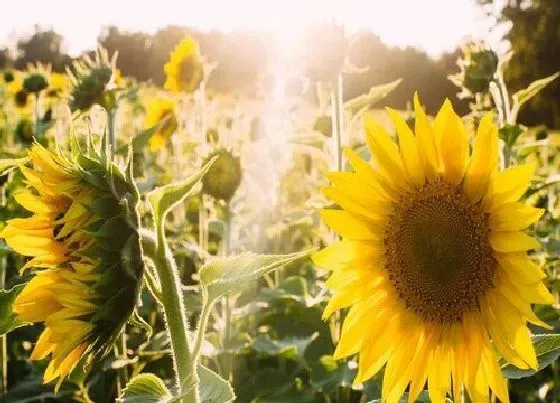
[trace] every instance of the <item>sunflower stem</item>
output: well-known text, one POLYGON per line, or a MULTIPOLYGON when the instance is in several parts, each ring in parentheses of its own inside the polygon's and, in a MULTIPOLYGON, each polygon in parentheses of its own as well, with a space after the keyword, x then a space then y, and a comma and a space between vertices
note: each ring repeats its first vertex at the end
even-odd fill
POLYGON ((339 73, 337 77, 332 84, 331 99, 331 109, 332 136, 334 143, 334 166, 336 171, 343 171, 342 156, 342 141, 344 112, 343 107, 343 81, 342 74, 339 73))
MULTIPOLYGON (((497 71, 495 79, 490 84, 490 92, 498 111, 499 127, 502 128, 508 124, 514 125, 516 118, 511 110, 508 91, 504 81, 501 71, 497 71)), ((505 169, 509 166, 512 153, 510 146, 504 143, 503 148, 503 163, 505 169)))
MULTIPOLYGON (((0 353, 1 369, 2 375, 0 384, 1 388, 2 396, 5 396, 7 389, 7 362, 8 358, 7 353, 7 334, 5 334, 0 337, 1 342, 0 353)), ((0 256, 0 289, 4 289, 5 285, 6 275, 6 261, 4 256, 0 256)))
MULTIPOLYGON (((224 212, 225 216, 224 220, 224 224, 222 244, 221 252, 222 256, 227 257, 230 253, 231 220, 231 207, 229 202, 226 202, 224 212)), ((225 323, 222 346, 227 350, 229 347, 231 336, 231 304, 230 295, 225 295, 223 298, 223 315, 225 323)), ((226 353, 226 364, 224 369, 224 373, 227 380, 232 381, 233 373, 232 375, 233 357, 230 353, 226 353)))
POLYGON ((114 159, 114 154, 116 150, 116 132, 115 128, 116 114, 116 106, 111 108, 107 111, 107 123, 108 141, 109 149, 108 154, 111 161, 114 159))
POLYGON ((208 298, 203 288, 203 306, 195 336, 194 345, 192 352, 193 367, 195 367, 198 363, 200 356, 203 342, 205 337, 205 333, 209 319, 213 306, 214 305, 208 302, 208 298))
MULTIPOLYGON (((206 135, 206 95, 205 88, 206 86, 204 78, 200 84, 200 86, 196 94, 197 118, 198 127, 200 139, 200 155, 204 158, 208 152, 208 147, 206 135)), ((206 209, 207 201, 205 195, 201 193, 201 197, 199 209, 199 247, 207 251, 208 238, 207 237, 207 224, 206 209)))
POLYGON ((169 247, 164 233, 163 222, 158 222, 156 230, 157 246, 154 261, 161 287, 165 292, 161 294, 161 302, 163 306, 168 331, 170 336, 174 366, 178 391, 184 403, 199 403, 198 388, 198 376, 196 370, 196 360, 192 360, 191 347, 189 341, 188 323, 184 306, 180 279, 173 255, 169 247))
POLYGON ((39 138, 40 112, 40 95, 39 93, 35 93, 34 114, 34 135, 37 140, 39 138))

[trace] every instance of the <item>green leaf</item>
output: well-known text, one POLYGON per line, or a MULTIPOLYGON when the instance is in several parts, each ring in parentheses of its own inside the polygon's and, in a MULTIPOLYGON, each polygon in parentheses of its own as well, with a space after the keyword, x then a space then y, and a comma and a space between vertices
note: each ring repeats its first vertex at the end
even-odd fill
POLYGON ((499 136, 505 143, 510 149, 514 146, 519 136, 523 133, 523 129, 518 125, 514 125, 506 124, 499 129, 499 136))
POLYGON ((5 394, 0 397, 0 402, 5 403, 30 403, 58 401, 69 401, 74 394, 74 390, 68 389, 70 383, 66 383, 58 392, 53 392, 52 386, 44 384, 42 375, 36 372, 32 372, 23 379, 18 379, 16 384, 9 389, 5 394))
POLYGON ((136 308, 135 308, 132 315, 129 317, 128 321, 130 324, 134 326, 145 330, 147 334, 147 337, 149 340, 153 333, 153 328, 141 317, 136 308))
POLYGON ((249 347, 254 351, 262 355, 273 356, 279 356, 286 359, 304 362, 304 354, 308 346, 318 337, 319 333, 316 332, 307 337, 289 337, 279 340, 271 339, 268 334, 259 334, 249 347))
POLYGON ((199 364, 198 368, 200 401, 207 403, 225 403, 232 402, 236 397, 234 392, 229 382, 220 377, 218 374, 199 364))
POLYGON ((127 385, 118 401, 125 403, 160 403, 172 401, 172 396, 171 394, 161 379, 154 375, 149 373, 145 373, 137 376, 130 380, 127 385))
POLYGON ((560 334, 542 334, 532 336, 533 345, 536 353, 539 366, 537 370, 530 369, 524 370, 518 368, 510 364, 508 364, 501 369, 506 378, 515 379, 525 378, 531 376, 545 368, 557 359, 560 355, 560 334))
POLYGON ((560 71, 554 74, 544 78, 534 81, 526 88, 517 92, 513 96, 514 108, 518 109, 524 104, 536 95, 545 88, 557 78, 560 76, 560 71))
POLYGON ((323 355, 317 362, 313 364, 311 372, 311 381, 314 388, 329 393, 335 392, 340 386, 344 386, 348 387, 352 385, 353 380, 357 373, 357 368, 350 368, 347 362, 336 361, 331 355, 323 355))
POLYGON ((367 109, 377 102, 378 102, 388 96, 392 91, 396 89, 402 80, 403 79, 397 79, 397 80, 387 83, 372 87, 370 89, 368 93, 354 98, 345 102, 343 107, 353 115, 363 110, 367 109))
POLYGON ((22 165, 26 164, 30 159, 29 157, 26 157, 22 158, 16 158, 4 159, 0 160, 0 176, 2 176, 8 173, 19 166, 22 165))
POLYGON ((284 255, 258 255, 249 253, 223 258, 217 258, 212 260, 201 268, 199 275, 201 284, 205 293, 206 303, 211 303, 220 297, 235 291, 239 291, 246 286, 252 281, 274 270, 308 256, 311 250, 284 255))
MULTIPOLYGON (((134 153, 140 153, 148 144, 149 140, 152 136, 157 130, 159 126, 155 126, 147 129, 141 132, 132 138, 131 143, 132 149, 134 153)), ((129 146, 128 144, 122 146, 118 148, 118 153, 123 154, 127 152, 129 146)))
POLYGON ((148 193, 148 199, 151 205, 155 223, 157 228, 161 225, 167 213, 176 206, 185 200, 192 192, 194 187, 206 173, 217 158, 213 158, 199 171, 191 176, 183 182, 165 185, 154 190, 148 193))
POLYGON ((0 290, 0 335, 6 334, 16 328, 27 324, 16 317, 18 316, 12 311, 12 306, 16 298, 23 289, 26 284, 20 284, 15 286, 9 290, 0 290))

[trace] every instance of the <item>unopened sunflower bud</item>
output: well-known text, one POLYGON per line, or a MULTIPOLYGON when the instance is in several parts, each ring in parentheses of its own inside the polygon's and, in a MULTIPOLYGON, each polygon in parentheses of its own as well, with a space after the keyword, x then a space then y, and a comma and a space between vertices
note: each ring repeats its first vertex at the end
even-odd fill
POLYGON ((9 70, 4 72, 3 77, 4 82, 8 84, 14 81, 15 78, 13 72, 9 70))
POLYGON ((95 104, 99 104, 109 111, 113 106, 113 97, 107 95, 109 88, 114 83, 116 67, 116 55, 110 61, 105 50, 100 48, 96 54, 95 60, 85 57, 81 60, 75 61, 73 67, 73 72, 68 72, 73 85, 71 91, 70 107, 72 111, 80 110, 85 111, 95 104))
POLYGON ((458 64, 461 70, 459 73, 451 77, 452 81, 457 85, 464 88, 472 93, 482 93, 488 91, 490 84, 495 78, 498 68, 499 60, 497 54, 492 50, 485 47, 485 45, 478 43, 470 43, 463 47, 463 57, 458 60, 458 64))
POLYGON ((37 94, 48 87, 48 82, 46 78, 43 74, 39 73, 32 73, 25 78, 23 82, 23 87, 28 93, 32 93, 37 94))
POLYGON ((36 274, 25 286, 14 302, 13 311, 22 322, 43 322, 45 327, 31 355, 31 360, 51 359, 44 375, 44 383, 58 379, 57 389, 84 356, 88 356, 86 363, 107 353, 135 307, 142 282, 143 270, 142 256, 138 233, 139 220, 136 208, 139 196, 135 184, 114 165, 108 162, 105 155, 96 151, 80 152, 71 156, 52 152, 35 143, 28 152, 33 167, 20 167, 28 185, 27 189, 15 194, 15 200, 31 213, 30 217, 9 220, 0 235, 13 250, 30 258, 21 270, 36 269, 36 274))
POLYGON ((202 179, 202 188, 203 192, 212 196, 217 199, 228 201, 232 199, 241 182, 242 176, 242 170, 239 157, 235 157, 231 152, 225 149, 218 149, 209 155, 203 163, 203 166, 209 162, 214 157, 218 157, 209 169, 202 179))

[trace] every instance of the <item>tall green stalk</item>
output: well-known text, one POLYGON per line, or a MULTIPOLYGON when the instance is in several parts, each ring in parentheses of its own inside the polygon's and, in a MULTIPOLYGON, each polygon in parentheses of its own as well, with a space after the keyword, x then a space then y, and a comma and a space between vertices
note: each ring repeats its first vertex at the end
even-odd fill
POLYGON ((107 130, 108 136, 107 138, 109 146, 109 159, 113 160, 116 149, 117 142, 116 139, 116 120, 117 106, 110 108, 107 112, 107 130))
MULTIPOLYGON (((226 202, 223 235, 221 252, 222 256, 226 257, 230 254, 231 228, 231 207, 229 202, 226 202)), ((231 338, 231 328, 232 324, 231 315, 231 303, 230 296, 229 294, 223 297, 223 311, 222 315, 225 323, 223 339, 223 346, 225 347, 229 346, 231 338)), ((226 353, 226 364, 224 369, 224 373, 227 380, 232 381, 233 373, 232 375, 233 357, 230 353, 226 353)))
MULTIPOLYGON (((0 352, 1 370, 2 374, 1 383, 1 388, 2 396, 4 396, 7 391, 7 362, 8 358, 7 353, 7 334, 2 335, 0 338, 1 343, 0 352)), ((0 290, 5 289, 6 273, 6 259, 4 256, 0 256, 0 290)))
POLYGON ((166 240, 163 222, 159 222, 156 229, 157 241, 156 254, 154 258, 154 262, 161 286, 161 301, 170 338, 177 386, 179 390, 179 395, 183 397, 182 401, 186 403, 198 403, 198 378, 196 370, 196 360, 192 359, 186 313, 182 299, 181 282, 174 258, 166 240))
POLYGON ((343 101, 343 81, 342 74, 338 74, 337 78, 333 81, 331 93, 331 107, 332 137, 334 141, 334 166, 336 171, 343 171, 342 154, 342 145, 343 123, 344 116, 343 101))
MULTIPOLYGON (((203 79, 197 92, 197 120, 200 139, 200 149, 202 158, 204 158, 208 152, 206 133, 206 104, 205 81, 203 79)), ((199 247, 202 249, 207 250, 208 242, 206 208, 207 202, 205 195, 201 194, 200 198, 199 215, 199 247)))

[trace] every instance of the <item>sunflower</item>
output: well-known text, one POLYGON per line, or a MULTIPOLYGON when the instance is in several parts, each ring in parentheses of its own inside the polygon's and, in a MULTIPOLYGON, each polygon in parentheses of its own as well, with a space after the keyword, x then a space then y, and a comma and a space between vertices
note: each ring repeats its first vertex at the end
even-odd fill
POLYGON ((50 73, 49 80, 49 91, 47 92, 47 96, 52 97, 58 97, 65 93, 70 87, 70 81, 69 77, 65 74, 57 73, 50 73))
POLYGON ((9 220, 0 235, 12 249, 29 259, 21 270, 37 269, 36 274, 25 286, 14 302, 13 310, 22 322, 44 322, 44 330, 38 340, 31 355, 31 360, 41 360, 50 355, 50 362, 44 373, 44 383, 58 379, 57 388, 85 355, 90 359, 104 355, 109 349, 133 310, 139 291, 143 270, 138 232, 138 219, 135 207, 138 200, 137 190, 129 178, 125 178, 117 167, 108 163, 104 154, 90 152, 69 158, 59 153, 52 153, 35 142, 28 153, 33 168, 21 166, 21 170, 26 179, 27 188, 14 195, 16 201, 33 214, 29 217, 9 220))
POLYGON ((97 51, 93 59, 87 55, 73 62, 73 69, 68 71, 68 76, 71 82, 72 86, 70 93, 70 101, 69 105, 72 111, 78 110, 83 111, 89 110, 94 104, 98 104, 109 110, 114 108, 114 95, 110 90, 115 87, 116 69, 116 62, 117 52, 110 59, 106 50, 100 47, 97 51))
POLYGON ((537 360, 526 322, 549 328, 532 313, 531 304, 551 304, 553 298, 542 282, 544 275, 525 253, 540 246, 538 242, 522 231, 540 218, 544 211, 517 201, 527 188, 535 170, 535 164, 518 165, 504 170, 498 170, 498 130, 490 113, 481 120, 470 154, 468 133, 449 102, 445 102, 431 125, 415 96, 415 135, 394 109, 388 111, 396 127, 399 146, 395 144, 385 130, 369 117, 364 118, 367 142, 373 157, 373 164, 366 163, 351 149, 344 150, 354 172, 335 172, 328 176, 333 185, 324 189, 326 196, 342 208, 322 210, 322 218, 343 239, 314 255, 315 265, 333 271, 326 284, 334 293, 324 312, 325 319, 338 309, 350 308, 334 355, 336 359, 359 353, 358 383, 369 379, 385 366, 382 395, 383 402, 397 402, 408 386, 410 401, 414 401, 427 383, 432 402, 443 402, 448 393, 458 399, 464 387, 473 402, 488 402, 490 389, 503 402, 509 401, 506 382, 501 373, 498 355, 520 368, 537 368, 537 360))
POLYGON ((151 151, 155 151, 163 146, 168 138, 177 130, 178 124, 175 112, 175 103, 169 100, 161 98, 153 99, 148 106, 148 111, 146 115, 145 124, 147 128, 155 128, 155 132, 150 138, 149 142, 151 151))
POLYGON ((192 92, 198 88, 203 78, 203 61, 199 49, 198 43, 191 37, 187 37, 178 44, 170 55, 170 60, 164 66, 164 71, 166 76, 166 80, 164 86, 165 88, 174 92, 192 92))

